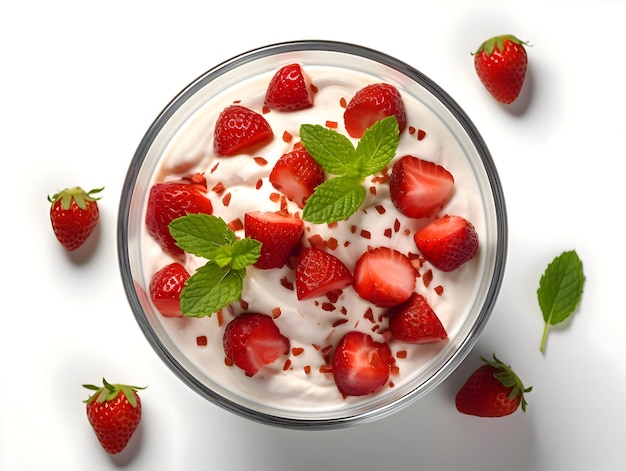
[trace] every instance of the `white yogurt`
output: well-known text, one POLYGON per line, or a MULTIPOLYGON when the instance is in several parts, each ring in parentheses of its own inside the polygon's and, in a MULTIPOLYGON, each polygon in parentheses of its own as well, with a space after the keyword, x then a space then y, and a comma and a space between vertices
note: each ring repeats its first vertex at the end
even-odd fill
MULTIPOLYGON (((383 341, 387 325, 381 314, 383 310, 370 305, 359 297, 351 286, 333 304, 325 297, 298 302, 295 291, 284 287, 280 280, 286 280, 295 285, 294 273, 289 267, 263 271, 250 266, 244 284, 243 297, 249 310, 268 314, 280 310, 276 322, 282 333, 290 339, 293 353, 278 360, 252 377, 247 377, 238 367, 225 365, 222 338, 224 326, 235 315, 244 311, 238 302, 225 310, 221 327, 216 315, 204 318, 162 319, 162 323, 173 341, 198 370, 221 386, 253 401, 282 409, 332 410, 367 398, 342 398, 330 375, 319 370, 326 364, 321 349, 334 346, 345 333, 354 329, 369 333, 378 341, 383 341), (200 335, 207 338, 207 346, 199 347, 196 340, 200 335)), ((245 212, 260 210, 274 211, 280 209, 280 202, 271 201, 270 195, 277 192, 267 178, 277 159, 299 141, 299 127, 303 123, 324 125, 328 121, 338 122, 338 132, 344 133, 342 99, 349 101, 357 90, 381 79, 359 72, 328 67, 304 65, 305 69, 318 90, 313 108, 292 112, 271 111, 264 115, 274 131, 274 139, 252 155, 243 154, 232 157, 216 157, 213 151, 213 130, 216 118, 223 109, 234 101, 262 113, 265 90, 273 73, 263 75, 226 90, 192 116, 181 128, 164 153, 155 182, 175 179, 197 172, 204 172, 209 190, 220 181, 227 189, 224 194, 209 193, 216 215, 228 222, 238 218, 242 220, 245 212), (267 160, 267 165, 258 165, 252 158, 259 156, 267 160), (227 191, 232 196, 227 207, 221 200, 227 191), (290 143, 282 139, 284 131, 294 136, 290 143), (263 182, 260 189, 255 188, 259 179, 263 182)), ((453 174, 455 181, 454 195, 441 212, 464 216, 476 226, 480 240, 484 240, 485 222, 478 183, 463 151, 449 129, 428 107, 398 86, 407 109, 407 127, 401 135, 396 158, 409 154, 439 163, 453 174), (409 126, 426 131, 426 136, 421 140, 409 132, 409 126)), ((370 246, 390 246, 406 254, 417 253, 413 233, 428 221, 407 218, 397 211, 389 199, 387 183, 372 183, 370 178, 366 182, 368 196, 362 208, 351 217, 333 227, 305 223, 305 238, 315 235, 337 239, 337 248, 331 251, 353 270, 357 259, 370 246), (361 230, 368 231, 372 238, 363 238, 361 230), (378 205, 385 206, 384 215, 377 210, 378 205), (370 186, 377 188, 375 194, 369 191, 370 186)), ((427 288, 422 278, 417 279, 416 290, 426 297, 452 339, 464 320, 475 295, 482 248, 478 256, 454 272, 445 274, 426 264, 419 270, 422 275, 432 268, 433 279, 427 288), (433 288, 443 286, 443 293, 439 294, 433 288)), ((390 383, 375 394, 381 394, 420 374, 449 341, 426 345, 408 345, 392 339, 388 341, 396 358, 397 372, 390 379, 390 383)), ((144 231, 144 273, 148 277, 171 260, 144 231)), ((186 266, 191 272, 206 261, 187 256, 186 266)), ((288 202, 289 212, 302 212, 296 204, 288 202)))

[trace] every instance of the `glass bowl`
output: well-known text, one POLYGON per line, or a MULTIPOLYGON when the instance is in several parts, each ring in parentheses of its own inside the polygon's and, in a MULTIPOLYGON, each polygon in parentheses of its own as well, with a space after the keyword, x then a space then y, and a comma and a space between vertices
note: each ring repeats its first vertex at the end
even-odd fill
MULTIPOLYGON (((123 283, 130 306, 143 333, 162 361, 188 386, 207 399, 239 415, 268 424, 294 428, 335 428, 376 420, 409 405, 435 388, 458 366, 474 346, 494 307, 504 273, 507 249, 507 218, 502 188, 489 151, 472 122, 448 94, 418 70, 386 54, 357 45, 327 41, 298 41, 270 45, 245 52, 212 68, 190 84, 164 108, 145 134, 130 164, 122 192, 118 218, 118 256, 123 283), (349 324, 372 334, 384 336, 386 319, 381 316, 358 314, 358 319, 335 322, 344 313, 331 312, 343 302, 349 309, 359 302, 349 297, 328 309, 324 298, 299 305, 288 290, 276 288, 276 279, 294 278, 290 268, 260 272, 248 267, 248 280, 264 293, 253 310, 279 308, 282 314, 275 320, 287 331, 300 321, 306 324, 298 332, 311 332, 331 322, 326 346, 307 338, 292 339, 291 346, 312 352, 313 357, 303 361, 294 351, 250 378, 226 361, 220 338, 223 327, 216 315, 202 318, 165 318, 155 309, 148 294, 151 275, 168 260, 147 234, 144 222, 149 191, 154 182, 202 170, 207 178, 210 191, 215 183, 212 172, 218 160, 244 186, 263 180, 266 188, 271 165, 262 166, 249 155, 221 159, 212 155, 212 126, 223 107, 243 97, 245 104, 263 114, 264 94, 269 80, 281 66, 298 62, 316 85, 315 106, 308 111, 264 113, 276 133, 269 146, 254 151, 270 162, 289 150, 298 139, 299 123, 324 124, 335 122, 339 131, 343 129, 341 98, 348 100, 357 88, 369 83, 384 82, 393 84, 401 92, 407 108, 407 128, 402 134, 398 155, 408 153, 442 164, 455 176, 455 192, 441 213, 456 213, 469 219, 477 229, 480 241, 479 254, 453 273, 444 273, 422 264, 416 290, 424 292, 447 330, 448 340, 424 345, 403 345, 391 340, 397 368, 389 383, 372 395, 342 397, 325 367, 321 350, 336 346, 342 325, 349 324), (307 309, 328 310, 326 318, 310 321, 307 309), (318 103, 335 106, 321 116, 317 110, 318 103)), ((367 207, 357 215, 359 223, 371 232, 392 228, 395 222, 367 207)), ((350 252, 350 247, 363 246, 363 235, 352 226, 352 243, 338 244, 347 265, 353 268, 357 252, 350 252)), ((411 238, 396 228, 386 232, 386 244, 401 251, 410 251, 411 238)), ((215 208, 224 208, 223 194, 208 191, 215 208)), ((261 199, 244 192, 243 206, 261 199)))

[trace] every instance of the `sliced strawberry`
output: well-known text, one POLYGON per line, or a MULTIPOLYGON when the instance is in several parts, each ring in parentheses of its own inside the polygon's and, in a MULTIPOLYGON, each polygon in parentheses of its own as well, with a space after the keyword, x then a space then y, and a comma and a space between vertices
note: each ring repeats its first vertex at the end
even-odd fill
POLYGON ((183 265, 177 262, 175 262, 165 266, 156 272, 152 277, 149 289, 151 299, 154 305, 161 314, 166 317, 181 317, 180 298, 180 294, 186 281, 191 276, 183 265))
POLYGON ((407 301, 397 306, 390 308, 386 313, 389 318, 389 329, 395 338, 400 341, 409 343, 420 344, 437 342, 447 338, 447 333, 439 318, 431 307, 426 299, 420 294, 414 292, 407 301))
POLYGON ((408 217, 419 218, 428 217, 440 210, 450 197, 454 188, 454 179, 451 173, 443 167, 433 162, 420 159, 409 154, 401 158, 394 164, 389 182, 391 199, 398 210, 408 217))
POLYGON ((340 259, 333 255, 318 248, 309 247, 303 249, 298 256, 295 271, 296 288, 297 298, 303 300, 321 296, 335 290, 341 290, 352 284, 352 273, 340 259))
POLYGON ((292 111, 309 108, 313 106, 314 90, 309 77, 299 64, 294 63, 283 67, 277 71, 271 80, 266 91, 265 104, 272 109, 280 111, 292 111))
POLYGON ((225 355, 237 366, 250 376, 254 375, 261 369, 289 352, 290 344, 288 338, 282 335, 273 318, 267 315, 256 313, 243 313, 233 319, 226 327, 224 332, 223 341, 225 355))
POLYGON ((350 331, 342 338, 333 352, 332 363, 332 370, 335 383, 343 396, 361 396, 371 394, 380 389, 388 380, 394 360, 388 344, 383 342, 375 342, 370 335, 356 331, 350 331))
POLYGON ((269 180, 276 189, 303 208, 305 203, 308 198, 314 191, 317 186, 323 182, 325 178, 325 174, 323 169, 304 148, 302 145, 295 146, 293 150, 281 156, 278 160, 270 173, 269 180))
POLYGON ((448 272, 454 270, 473 258, 477 254, 479 247, 478 235, 473 225, 463 217, 446 215, 433 221, 415 234, 414 239, 418 249, 427 261, 440 270, 448 272))
POLYGON ((198 185, 179 182, 156 183, 150 190, 145 219, 148 232, 161 247, 165 251, 174 256, 181 256, 184 252, 176 244, 169 231, 168 225, 172 220, 186 215, 199 213, 212 214, 213 210, 211 202, 199 188, 198 185))
POLYGON ((246 237, 250 237, 262 243, 261 254, 254 266, 261 269, 279 268, 284 265, 293 251, 300 241, 304 230, 304 225, 302 220, 292 215, 283 213, 273 212, 254 211, 244 214, 244 229, 246 237))
POLYGON ((386 247, 378 247, 363 253, 356 263, 353 286, 360 297, 379 307, 390 307, 400 304, 409 299, 415 288, 417 274, 413 265, 407 256, 396 250, 386 247))
POLYGON ((263 116, 256 112, 246 107, 239 105, 230 105, 223 110, 218 117, 215 127, 214 134, 214 150, 218 156, 231 156, 248 149, 253 146, 272 139, 273 137, 273 132, 269 124, 263 116))
POLYGON ((344 123, 348 134, 354 138, 360 138, 367 129, 376 122, 386 117, 395 115, 401 133, 406 125, 406 110, 401 96, 399 92, 394 86, 384 83, 377 83, 366 86, 358 91, 348 104, 344 113, 344 123))

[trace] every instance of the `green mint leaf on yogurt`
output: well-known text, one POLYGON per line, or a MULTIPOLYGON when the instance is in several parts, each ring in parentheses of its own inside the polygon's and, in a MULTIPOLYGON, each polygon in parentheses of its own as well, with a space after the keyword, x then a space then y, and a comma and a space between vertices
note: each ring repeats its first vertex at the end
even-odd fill
POLYGON ((198 268, 194 274, 188 279, 180 295, 181 311, 184 316, 191 317, 200 317, 209 316, 233 302, 240 299, 246 270, 234 270, 227 267, 221 267, 210 260, 203 266, 198 268))
POLYGON ((366 191, 361 179, 357 177, 347 176, 341 176, 327 180, 317 187, 315 192, 310 196, 305 205, 303 212, 303 219, 313 223, 329 223, 345 219, 358 210, 365 199, 366 195, 366 191))
POLYGON ((540 351, 544 352, 550 326, 558 324, 566 320, 575 310, 582 296, 585 278, 582 263, 576 252, 573 250, 564 252, 558 256, 549 264, 541 277, 537 292, 538 300, 545 322, 545 326, 541 342, 540 351))
POLYGON ((181 309, 183 316, 194 317, 210 316, 217 311, 240 299, 247 267, 255 263, 260 255, 261 243, 251 238, 238 239, 222 218, 205 214, 192 214, 175 219, 169 225, 169 229, 178 246, 190 254, 207 259, 207 263, 196 270, 187 281, 180 295, 181 309))
POLYGON ((363 183, 365 178, 383 170, 395 156, 399 141, 399 129, 395 115, 382 119, 367 129, 355 147, 347 137, 334 130, 318 125, 303 124, 300 128, 300 135, 302 143, 309 153, 322 167, 326 172, 335 176, 317 187, 304 206, 302 217, 305 221, 316 223, 331 223, 346 219, 356 212, 365 199, 366 193, 363 183))

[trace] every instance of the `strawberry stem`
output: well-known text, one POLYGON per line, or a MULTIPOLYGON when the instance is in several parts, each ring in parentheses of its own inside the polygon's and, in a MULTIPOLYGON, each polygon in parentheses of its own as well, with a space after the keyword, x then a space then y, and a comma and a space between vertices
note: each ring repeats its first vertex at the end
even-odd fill
POLYGON ((543 332, 540 348, 540 352, 543 353, 545 349, 545 347, 547 340, 550 322, 546 322, 545 325, 543 332))
POLYGON ((509 399, 513 399, 520 396, 521 400, 521 405, 522 411, 526 412, 527 402, 523 394, 531 392, 533 386, 525 388, 522 382, 509 365, 507 365, 497 358, 495 353, 493 353, 493 361, 490 361, 481 356, 481 360, 498 370, 494 375, 504 386, 512 388, 509 394, 509 399))
POLYGON ((508 40, 514 43, 522 45, 528 45, 528 42, 520 40, 520 39, 513 35, 499 35, 488 39, 482 43, 476 51, 471 55, 476 55, 483 51, 489 56, 493 53, 496 48, 502 52, 504 48, 504 41, 508 40))
POLYGON ((129 403, 134 407, 136 407, 137 403, 134 391, 146 389, 146 387, 142 387, 119 384, 112 384, 108 382, 103 377, 103 386, 97 386, 89 384, 83 384, 84 387, 95 392, 83 402, 89 403, 95 400, 100 403, 112 400, 121 392, 125 395, 129 403))

